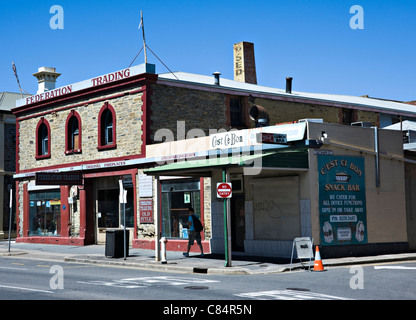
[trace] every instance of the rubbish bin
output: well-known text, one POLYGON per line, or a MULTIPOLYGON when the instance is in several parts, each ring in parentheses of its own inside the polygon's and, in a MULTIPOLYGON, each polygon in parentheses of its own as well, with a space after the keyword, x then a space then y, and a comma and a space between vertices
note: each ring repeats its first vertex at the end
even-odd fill
MULTIPOLYGON (((124 229, 106 229, 106 235, 105 256, 108 257, 117 258, 124 257, 124 229)), ((126 257, 128 256, 129 244, 129 230, 126 230, 126 257)))

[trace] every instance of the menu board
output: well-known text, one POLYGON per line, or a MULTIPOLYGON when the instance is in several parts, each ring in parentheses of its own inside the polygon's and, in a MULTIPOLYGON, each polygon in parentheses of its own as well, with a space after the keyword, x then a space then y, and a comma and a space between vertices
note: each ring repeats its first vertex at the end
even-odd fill
POLYGON ((338 156, 328 155, 318 155, 318 162, 319 188, 319 206, 320 228, 321 245, 341 245, 362 244, 367 243, 366 208, 365 181, 365 162, 363 157, 338 156))

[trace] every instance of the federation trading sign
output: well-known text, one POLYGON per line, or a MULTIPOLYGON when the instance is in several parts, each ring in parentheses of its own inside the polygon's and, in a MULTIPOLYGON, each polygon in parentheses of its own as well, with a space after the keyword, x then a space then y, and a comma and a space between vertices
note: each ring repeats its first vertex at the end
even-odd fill
POLYGON ((82 179, 82 174, 80 173, 76 173, 72 172, 70 173, 66 172, 68 173, 61 172, 63 173, 41 172, 36 172, 35 177, 36 185, 81 185, 83 184, 82 179))
POLYGON ((217 183, 217 198, 231 198, 232 196, 232 184, 230 183, 217 183))
POLYGON ((155 66, 151 64, 143 64, 135 66, 121 70, 72 84, 27 97, 16 101, 16 107, 20 107, 26 105, 36 103, 50 99, 59 97, 89 88, 95 87, 103 85, 125 79, 130 78, 137 75, 145 73, 155 73, 155 66))

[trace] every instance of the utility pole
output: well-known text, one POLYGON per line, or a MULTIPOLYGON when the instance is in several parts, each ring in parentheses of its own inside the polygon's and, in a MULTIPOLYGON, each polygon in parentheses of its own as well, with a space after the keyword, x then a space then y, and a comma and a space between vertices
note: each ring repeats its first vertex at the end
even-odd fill
MULTIPOLYGON (((231 249, 231 215, 230 200, 229 198, 225 198, 223 199, 224 203, 224 229, 225 251, 225 267, 230 267, 232 266, 231 249)), ((223 181, 224 183, 228 181, 229 181, 229 174, 226 169, 225 167, 223 170, 223 181)))
POLYGON ((9 206, 10 210, 9 219, 9 228, 8 245, 8 252, 10 252, 11 237, 12 219, 12 212, 13 194, 13 190, 11 186, 9 190, 10 194, 10 199, 9 206))

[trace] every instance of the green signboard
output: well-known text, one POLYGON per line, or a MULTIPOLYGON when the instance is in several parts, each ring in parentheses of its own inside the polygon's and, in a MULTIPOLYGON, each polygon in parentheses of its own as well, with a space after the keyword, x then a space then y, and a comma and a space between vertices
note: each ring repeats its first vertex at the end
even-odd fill
POLYGON ((360 157, 319 155, 318 160, 319 188, 319 208, 321 245, 340 245, 363 244, 367 243, 366 207, 365 184, 364 158, 360 157))

